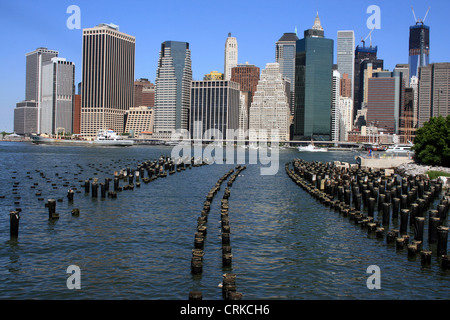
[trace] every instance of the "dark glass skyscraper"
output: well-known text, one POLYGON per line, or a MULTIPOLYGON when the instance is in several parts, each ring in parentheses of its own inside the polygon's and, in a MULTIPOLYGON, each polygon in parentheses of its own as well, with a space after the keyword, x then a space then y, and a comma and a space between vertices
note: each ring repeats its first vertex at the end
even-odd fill
POLYGON ((410 73, 410 77, 414 76, 418 76, 419 67, 423 66, 427 66, 429 63, 429 53, 430 49, 429 32, 430 31, 429 27, 420 22, 415 25, 410 27, 409 46, 409 57, 410 73))
POLYGON ((317 14, 315 21, 314 26, 304 32, 304 38, 297 41, 296 46, 295 81, 294 131, 293 136, 293 140, 331 140, 331 103, 332 81, 333 53, 333 40, 324 38, 324 32, 317 14))

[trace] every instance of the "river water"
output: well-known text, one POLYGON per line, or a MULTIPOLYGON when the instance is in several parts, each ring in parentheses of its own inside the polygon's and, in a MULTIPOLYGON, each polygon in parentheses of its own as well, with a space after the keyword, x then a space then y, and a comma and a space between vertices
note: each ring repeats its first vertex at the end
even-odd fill
POLYGON ((0 143, 0 214, 0 299, 142 299, 187 300, 190 290, 200 290, 205 300, 223 300, 219 285, 225 272, 235 273, 237 290, 243 294, 243 299, 260 300, 373 299, 450 299, 450 271, 441 268, 437 257, 433 255, 431 266, 421 266, 420 255, 415 259, 408 259, 406 249, 398 251, 384 240, 376 239, 334 210, 325 207, 295 184, 284 171, 284 164, 298 158, 313 161, 343 161, 355 163, 355 152, 306 153, 291 149, 280 150, 278 170, 275 175, 261 175, 262 164, 247 164, 230 189, 229 214, 231 232, 232 268, 223 270, 220 225, 220 203, 226 183, 221 188, 212 203, 207 225, 208 231, 205 241, 203 271, 200 276, 192 276, 190 265, 197 223, 207 194, 220 177, 238 164, 211 164, 184 170, 129 190, 118 192, 117 199, 94 197, 84 192, 84 180, 98 178, 100 182, 113 177, 114 172, 171 153, 172 148, 164 146, 98 147, 36 145, 29 143, 0 143), (21 208, 19 238, 10 238, 9 211, 21 208), (68 266, 79 266, 81 289, 67 289, 68 266), (381 289, 369 289, 366 282, 372 274, 366 270, 371 264, 380 267, 381 289), (59 199, 55 207, 60 219, 48 220, 47 199, 59 199), (66 199, 68 188, 76 188, 73 204, 66 199), (75 207, 81 211, 78 217, 70 213, 75 207))

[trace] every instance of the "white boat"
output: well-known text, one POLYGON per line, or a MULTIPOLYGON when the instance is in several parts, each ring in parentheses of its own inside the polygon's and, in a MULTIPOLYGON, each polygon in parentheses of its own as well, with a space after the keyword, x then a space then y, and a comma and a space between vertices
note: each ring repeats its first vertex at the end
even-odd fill
POLYGON ((116 146, 130 146, 134 144, 133 140, 124 139, 124 138, 118 135, 113 130, 109 129, 107 130, 99 130, 96 138, 93 142, 94 145, 116 146))
POLYGON ((405 144, 403 145, 396 145, 388 147, 388 148, 386 151, 386 153, 409 153, 413 152, 412 147, 413 146, 409 144, 405 144))
POLYGON ((321 148, 317 147, 312 143, 311 143, 307 146, 300 146, 298 147, 298 151, 315 152, 326 152, 328 151, 327 148, 321 148))

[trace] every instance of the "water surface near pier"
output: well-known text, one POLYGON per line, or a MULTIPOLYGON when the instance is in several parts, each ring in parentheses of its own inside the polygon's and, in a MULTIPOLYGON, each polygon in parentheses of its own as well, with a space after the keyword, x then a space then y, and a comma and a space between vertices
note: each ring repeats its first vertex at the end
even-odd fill
MULTIPOLYGON (((319 161, 344 161, 355 163, 355 152, 302 153, 294 149, 280 150, 279 169, 276 175, 260 175, 261 164, 249 164, 230 188, 229 211, 233 260, 231 269, 222 269, 220 227, 220 203, 226 183, 214 198, 208 218, 203 271, 201 276, 191 276, 190 263, 197 224, 207 193, 223 175, 238 164, 214 164, 185 170, 134 188, 119 192, 117 199, 92 198, 81 186, 84 180, 98 178, 101 183, 116 171, 170 154, 173 148, 162 146, 136 146, 127 148, 36 145, 25 143, 0 143, 0 197, 0 252, 0 299, 187 299, 190 290, 201 290, 204 299, 221 300, 222 294, 219 286, 224 272, 236 273, 236 288, 247 299, 450 299, 450 272, 441 269, 434 254, 430 267, 422 267, 419 255, 416 260, 408 259, 406 250, 398 251, 384 240, 376 239, 335 211, 325 207, 295 184, 285 173, 284 164, 296 158, 319 161), (68 290, 66 268, 75 264, 81 268, 81 290, 68 290), (379 265, 381 272, 381 290, 368 290, 366 283, 369 276, 366 271, 370 265, 379 265), (9 212, 16 208, 22 208, 18 240, 9 238, 9 212), (63 200, 55 205, 60 219, 50 221, 45 203, 50 198, 63 200), (73 203, 68 203, 66 195, 70 187, 78 188, 73 203), (80 208, 80 217, 71 216, 72 208, 80 208)), ((424 238, 427 234, 426 220, 424 238)))

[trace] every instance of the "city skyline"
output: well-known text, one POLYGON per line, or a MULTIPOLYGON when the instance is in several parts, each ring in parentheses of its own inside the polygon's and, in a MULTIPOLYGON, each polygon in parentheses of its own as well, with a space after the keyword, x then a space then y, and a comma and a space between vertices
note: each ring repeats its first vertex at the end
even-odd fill
POLYGON ((14 32, 5 32, 5 41, 10 47, 2 52, 2 59, 10 62, 1 67, 0 104, 0 131, 13 131, 14 105, 23 99, 25 90, 25 54, 41 46, 56 51, 75 64, 75 83, 81 82, 82 30, 103 23, 113 23, 119 25, 120 31, 136 37, 136 54, 135 79, 144 78, 155 81, 160 43, 171 40, 189 42, 191 47, 193 80, 201 80, 205 74, 213 70, 223 72, 223 45, 229 32, 236 37, 239 44, 239 63, 248 62, 262 68, 266 63, 275 62, 274 44, 286 32, 298 31, 299 38, 303 37, 302 32, 311 26, 311 22, 318 10, 325 33, 325 37, 334 40, 334 63, 336 63, 337 30, 355 30, 355 46, 370 33, 366 23, 372 14, 366 12, 369 5, 379 5, 382 29, 375 29, 372 34, 372 43, 378 47, 378 56, 385 61, 384 68, 392 71, 396 64, 408 62, 409 27, 415 24, 411 6, 413 6, 417 17, 423 18, 429 6, 426 23, 430 28, 430 62, 448 62, 447 53, 448 44, 437 39, 445 38, 444 15, 450 8, 450 3, 443 1, 412 1, 408 4, 380 1, 348 1, 337 3, 330 1, 285 1, 272 8, 268 2, 244 2, 230 1, 226 5, 221 3, 172 1, 168 3, 149 3, 138 1, 132 3, 118 2, 106 7, 104 2, 87 3, 79 1, 48 1, 45 7, 31 1, 24 1, 17 3, 1 3, 1 30, 14 30, 14 32), (80 29, 69 29, 66 24, 71 14, 65 12, 70 5, 78 5, 81 13, 80 29), (204 28, 204 18, 213 14, 227 15, 226 23, 209 28, 204 28), (272 16, 283 16, 283 20, 273 19, 261 24, 259 18, 265 12, 270 12, 272 16), (152 15, 151 12, 171 12, 170 15, 152 15), (252 16, 247 15, 248 10, 252 12, 252 16), (157 23, 164 19, 167 23, 157 23))

